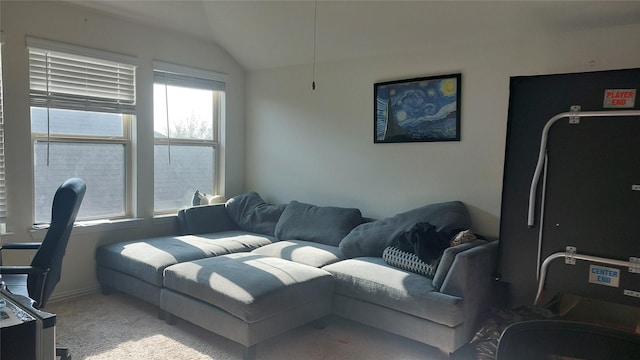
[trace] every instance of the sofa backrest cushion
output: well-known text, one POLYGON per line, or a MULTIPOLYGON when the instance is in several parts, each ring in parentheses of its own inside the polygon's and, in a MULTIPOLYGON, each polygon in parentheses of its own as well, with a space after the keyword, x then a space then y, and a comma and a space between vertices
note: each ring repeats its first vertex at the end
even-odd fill
POLYGON ((354 229, 340 242, 339 246, 344 255, 349 258, 366 256, 381 257, 385 248, 392 244, 395 239, 412 228, 416 223, 427 222, 435 226, 437 231, 452 231, 456 229, 471 229, 471 220, 466 206, 460 201, 447 202, 432 204, 404 212, 391 217, 371 222, 363 223, 354 229))
POLYGON ((225 231, 238 230, 237 225, 226 210, 223 204, 216 204, 218 205, 196 206, 189 207, 178 211, 178 219, 179 235, 196 234, 200 234, 225 231))
POLYGON ((279 220, 276 226, 275 235, 279 240, 301 240, 315 242, 333 246, 337 246, 350 231, 363 222, 363 218, 359 209, 349 208, 332 207, 328 206, 322 207, 295 201, 291 201, 287 206, 279 220))
POLYGON ((230 216, 237 224, 240 229, 251 232, 272 236, 274 236, 276 225, 286 206, 286 204, 275 205, 266 203, 257 192, 250 192, 233 197, 228 200, 225 205, 226 209, 230 216))

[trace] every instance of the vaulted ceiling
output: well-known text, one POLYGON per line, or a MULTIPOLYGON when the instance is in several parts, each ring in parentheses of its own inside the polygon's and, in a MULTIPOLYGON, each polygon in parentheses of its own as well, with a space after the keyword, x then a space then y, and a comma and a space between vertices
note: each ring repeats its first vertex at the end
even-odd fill
POLYGON ((480 41, 502 40, 531 34, 568 31, 599 27, 640 23, 640 1, 396 1, 274 1, 152 0, 132 1, 110 0, 67 0, 79 5, 90 7, 140 22, 173 29, 214 42, 226 49, 246 70, 253 70, 313 63, 314 53, 314 17, 316 21, 315 34, 315 54, 317 62, 351 59, 376 55, 436 49, 446 46, 461 46, 480 41))

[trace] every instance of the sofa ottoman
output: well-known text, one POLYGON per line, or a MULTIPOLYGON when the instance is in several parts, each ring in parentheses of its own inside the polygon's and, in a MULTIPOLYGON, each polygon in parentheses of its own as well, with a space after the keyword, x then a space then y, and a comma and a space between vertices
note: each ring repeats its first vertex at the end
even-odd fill
POLYGON ((174 315, 245 346, 244 358, 253 358, 255 350, 255 345, 269 338, 330 314, 334 280, 330 273, 314 267, 278 258, 249 253, 238 253, 181 263, 168 267, 164 270, 164 286, 161 292, 160 307, 165 312, 167 321, 171 323, 174 315))

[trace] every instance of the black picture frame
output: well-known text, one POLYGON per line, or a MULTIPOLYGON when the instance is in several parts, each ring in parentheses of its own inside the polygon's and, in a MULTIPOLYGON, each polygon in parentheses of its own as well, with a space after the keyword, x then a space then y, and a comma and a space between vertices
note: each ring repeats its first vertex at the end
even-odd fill
POLYGON ((374 83, 374 143, 436 142, 445 141, 460 141, 461 73, 450 74, 374 83))

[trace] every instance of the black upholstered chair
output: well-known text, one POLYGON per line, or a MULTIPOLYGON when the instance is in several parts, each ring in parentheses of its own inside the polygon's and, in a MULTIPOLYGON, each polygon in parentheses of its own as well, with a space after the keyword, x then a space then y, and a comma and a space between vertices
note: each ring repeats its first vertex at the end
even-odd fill
MULTIPOLYGON (((86 184, 81 178, 72 178, 65 181, 57 190, 53 198, 51 222, 42 243, 12 243, 0 245, 0 257, 2 253, 1 250, 37 250, 29 266, 0 266, 0 273, 8 291, 14 294, 26 296, 33 300, 33 306, 38 309, 43 308, 60 279, 62 263, 71 231, 86 190, 86 184)), ((55 349, 58 355, 65 359, 69 358, 68 350, 64 348, 55 349)))
POLYGON ((78 178, 67 179, 57 190, 53 200, 51 222, 42 243, 20 243, 2 244, 0 250, 7 250, 12 249, 21 250, 28 249, 37 251, 29 266, 0 266, 0 273, 9 291, 16 294, 25 295, 34 300, 34 307, 39 309, 45 306, 48 299, 60 279, 62 262, 73 225, 86 190, 86 185, 84 181, 78 178))
POLYGON ((562 359, 600 360, 629 360, 638 359, 640 352, 640 335, 594 324, 559 320, 531 320, 512 324, 504 330, 498 343, 496 360, 510 360, 514 359, 523 360, 562 359))

